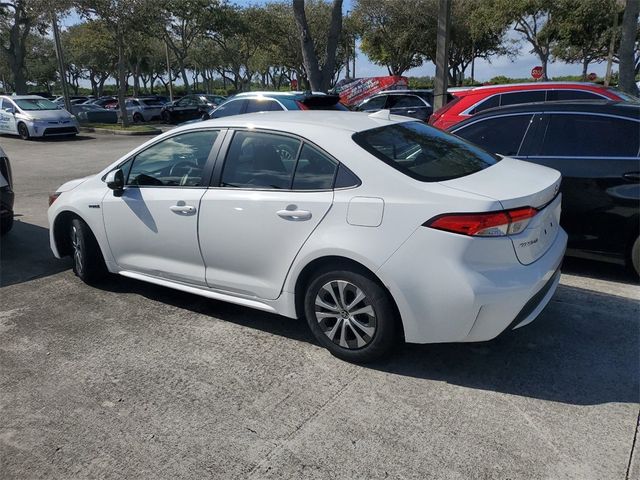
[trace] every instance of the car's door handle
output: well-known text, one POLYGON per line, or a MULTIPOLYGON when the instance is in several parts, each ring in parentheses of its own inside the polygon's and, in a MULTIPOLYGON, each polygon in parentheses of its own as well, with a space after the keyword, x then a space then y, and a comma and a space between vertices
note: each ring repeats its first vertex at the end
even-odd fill
POLYGON ((312 215, 310 211, 296 209, 286 209, 277 211, 277 215, 286 220, 295 221, 305 221, 311 219, 312 215))
POLYGON ((194 206, 177 204, 179 205, 173 205, 168 208, 175 213, 182 214, 192 214, 196 212, 196 208, 194 206))
POLYGON ((416 110, 407 110, 407 114, 411 114, 416 113, 416 110))
POLYGON ((623 178, 633 181, 640 181, 640 172, 630 172, 623 174, 623 178))

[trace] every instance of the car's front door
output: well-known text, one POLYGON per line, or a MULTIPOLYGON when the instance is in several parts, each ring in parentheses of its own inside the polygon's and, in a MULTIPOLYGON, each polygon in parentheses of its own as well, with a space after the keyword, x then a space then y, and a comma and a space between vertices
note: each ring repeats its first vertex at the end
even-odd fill
POLYGON ((116 196, 110 191, 103 197, 102 208, 105 228, 111 253, 119 267, 123 269, 201 286, 205 284, 205 271, 197 236, 200 201, 206 190, 211 173, 213 156, 222 140, 220 130, 200 130, 175 135, 160 141, 139 153, 122 166, 126 181, 126 186, 121 196, 116 196))
POLYGON ((201 203, 199 237, 206 268, 206 282, 211 288, 268 299, 278 298, 288 271, 299 250, 330 209, 333 199, 333 183, 338 163, 319 150, 295 137, 265 132, 240 130, 235 132, 229 144, 221 172, 214 174, 213 186, 205 193, 201 203))
POLYGON ((13 103, 6 99, 0 99, 0 133, 4 133, 17 134, 17 125, 15 117, 16 108, 13 103))

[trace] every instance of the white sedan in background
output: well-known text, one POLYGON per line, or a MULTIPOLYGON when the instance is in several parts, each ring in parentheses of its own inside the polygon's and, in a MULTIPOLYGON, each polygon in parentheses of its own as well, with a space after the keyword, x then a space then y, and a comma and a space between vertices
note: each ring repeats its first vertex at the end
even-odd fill
POLYGON ((22 139, 27 140, 32 137, 76 135, 79 131, 79 124, 74 116, 56 104, 42 97, 33 95, 23 95, 21 96, 0 96, 0 134, 10 134, 19 135, 22 139))
POLYGON ((295 318, 305 318, 318 341, 338 357, 351 361, 370 361, 387 353, 399 338, 415 343, 484 341, 533 321, 549 301, 558 284, 567 237, 560 225, 560 173, 548 168, 507 158, 501 160, 454 136, 405 117, 390 116, 385 110, 372 114, 333 111, 275 112, 226 117, 181 127, 154 138, 92 176, 63 184, 51 197, 49 213, 51 247, 56 257, 72 256, 75 273, 88 284, 98 282, 107 272, 295 318))

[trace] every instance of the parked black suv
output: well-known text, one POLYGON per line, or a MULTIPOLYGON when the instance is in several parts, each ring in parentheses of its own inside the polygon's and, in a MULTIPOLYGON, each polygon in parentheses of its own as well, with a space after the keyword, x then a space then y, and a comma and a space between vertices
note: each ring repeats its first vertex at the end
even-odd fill
POLYGON ((205 115, 212 109, 224 102, 226 98, 220 95, 198 94, 191 94, 167 104, 162 107, 161 116, 162 120, 166 123, 179 123, 190 120, 202 118, 205 115))
MULTIPOLYGON (((562 173, 563 209, 561 223, 569 235, 569 254, 630 265, 640 274, 640 104, 597 100, 593 101, 571 101, 523 104, 487 110, 451 127, 451 132, 489 151, 551 167, 562 173)), ((515 183, 527 179, 513 179, 515 183)))
MULTIPOLYGON (((355 107, 355 111, 374 112, 384 109, 388 109, 393 114, 412 117, 427 122, 433 111, 433 90, 428 89, 422 90, 388 90, 379 92, 364 100, 355 107)), ((448 97, 452 97, 450 93, 448 97)))
POLYGON ((13 225, 13 221, 14 213, 13 209, 14 201, 13 182, 11 169, 9 160, 0 147, 0 235, 4 235, 10 231, 13 225))

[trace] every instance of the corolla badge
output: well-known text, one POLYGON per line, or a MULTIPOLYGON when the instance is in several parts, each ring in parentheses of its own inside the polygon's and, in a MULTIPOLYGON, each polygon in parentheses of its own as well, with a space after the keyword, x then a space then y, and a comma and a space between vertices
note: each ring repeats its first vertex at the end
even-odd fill
POLYGON ((559 191, 560 185, 558 182, 556 185, 555 183, 554 190, 554 195, 556 195, 559 191))

